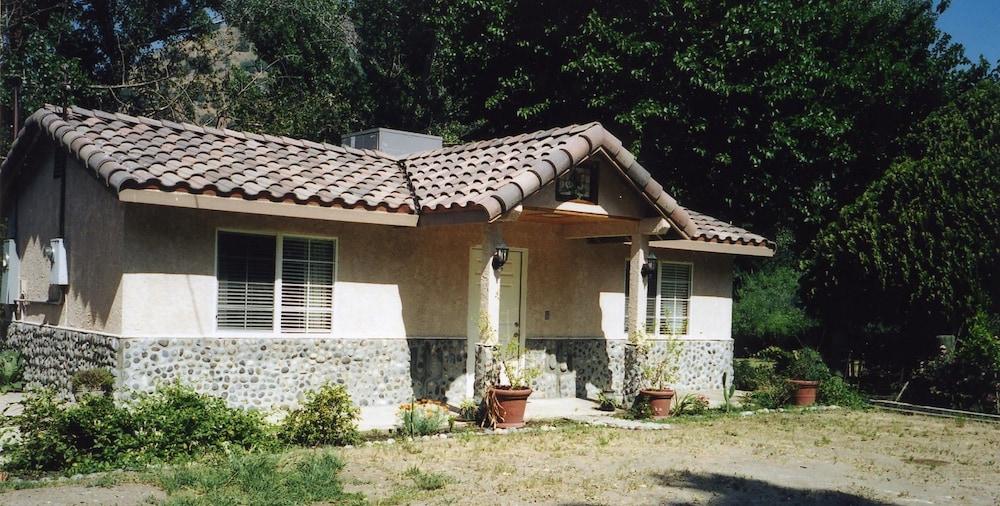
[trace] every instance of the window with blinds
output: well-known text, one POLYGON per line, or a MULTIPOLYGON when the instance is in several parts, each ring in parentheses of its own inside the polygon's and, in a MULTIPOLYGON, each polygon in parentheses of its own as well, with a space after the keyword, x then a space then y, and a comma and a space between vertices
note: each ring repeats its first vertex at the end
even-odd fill
POLYGON ((217 266, 218 295, 217 300, 217 325, 219 329, 273 330, 275 286, 275 263, 276 239, 271 236, 254 235, 220 232, 218 235, 217 266))
POLYGON ((686 335, 688 331, 689 312, 691 285, 691 264, 660 262, 659 269, 659 298, 658 329, 657 333, 663 335, 686 335))
POLYGON ((330 332, 332 328, 333 294, 335 280, 336 240, 219 232, 217 254, 217 328, 223 330, 274 331, 278 329, 283 333, 330 332))
POLYGON ((281 330, 288 333, 327 332, 332 328, 333 294, 336 251, 336 242, 328 240, 288 237, 282 239, 281 280, 281 309, 280 314, 281 330))
MULTIPOLYGON (((646 313, 646 333, 656 335, 686 335, 688 331, 692 265, 662 261, 657 263, 656 272, 652 273, 647 284, 646 313)), ((627 312, 629 296, 629 265, 626 261, 625 272, 625 287, 626 329, 627 327, 627 312)))

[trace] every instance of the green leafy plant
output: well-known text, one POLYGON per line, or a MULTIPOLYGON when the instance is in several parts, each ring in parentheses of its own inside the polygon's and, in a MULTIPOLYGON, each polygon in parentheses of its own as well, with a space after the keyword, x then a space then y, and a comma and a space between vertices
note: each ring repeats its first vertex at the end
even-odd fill
POLYGON ((676 403, 672 410, 673 415, 696 415, 703 414, 709 410, 709 400, 705 395, 689 393, 681 397, 676 403))
POLYGON ((820 384, 817 393, 817 403, 825 405, 833 405, 852 408, 862 408, 868 405, 866 398, 855 388, 849 384, 840 375, 832 375, 820 384))
POLYGON ((72 390, 75 394, 87 392, 99 392, 106 395, 112 392, 115 381, 114 375, 106 369, 100 368, 93 368, 79 371, 73 374, 71 378, 71 384, 72 390))
MULTIPOLYGON (((536 367, 530 367, 523 363, 523 353, 518 339, 512 338, 504 345, 497 348, 498 358, 502 365, 508 380, 508 386, 513 389, 521 389, 530 388, 533 381, 541 374, 541 370, 536 367)), ((500 385, 500 378, 498 378, 494 385, 500 385)))
POLYGON ((650 388, 658 390, 663 390, 668 388, 670 384, 674 383, 679 379, 680 365, 680 358, 682 350, 682 345, 679 340, 671 338, 665 341, 665 348, 663 358, 644 365, 642 369, 643 376, 650 388))
POLYGON ((20 353, 14 350, 5 350, 0 353, 0 393, 4 393, 13 390, 21 390, 23 387, 23 362, 20 353))
POLYGON ((619 407, 619 403, 614 392, 609 392, 603 391, 597 394, 597 399, 600 409, 604 411, 615 411, 619 407))
POLYGON ((163 387, 130 403, 117 405, 109 396, 84 396, 77 404, 68 404, 56 397, 55 392, 43 390, 25 399, 23 414, 14 417, 14 423, 22 436, 10 448, 9 469, 33 472, 50 471, 85 472, 115 468, 139 468, 151 463, 180 461, 206 454, 236 449, 272 448, 277 444, 272 432, 259 413, 227 407, 223 400, 194 392, 189 388, 174 384, 163 387))
POLYGON ((918 372, 914 382, 908 390, 908 400, 962 409, 996 413, 1000 413, 1000 331, 1000 316, 981 312, 969 321, 967 329, 958 339, 954 353, 941 355, 925 364, 918 372))
POLYGON ((798 350, 791 352, 791 357, 779 372, 790 379, 809 381, 823 381, 830 377, 830 371, 819 352, 811 348, 803 348, 798 350))
POLYGON ((740 359, 735 359, 733 363, 734 372, 733 385, 737 390, 752 391, 757 389, 771 381, 775 373, 775 364, 771 361, 758 358, 742 358, 740 359))
POLYGON ((765 385, 758 389, 747 394, 743 400, 743 405, 752 408, 765 408, 772 409, 779 408, 786 405, 791 399, 794 388, 792 384, 784 380, 778 380, 765 385))
POLYGON ((353 404, 349 394, 343 385, 327 384, 314 391, 307 392, 305 401, 300 407, 289 412, 282 424, 280 432, 281 439, 287 442, 308 446, 352 444, 358 440, 357 423, 360 411, 353 404))
POLYGON ((450 419, 450 412, 445 404, 436 401, 428 400, 419 400, 411 403, 405 403, 400 406, 398 413, 401 423, 401 428, 404 433, 410 436, 418 436, 436 434, 442 431, 450 419))
POLYGON ((732 398, 736 390, 734 381, 727 384, 728 373, 723 373, 722 382, 724 401, 723 409, 728 412, 732 409, 732 398))
POLYGON ((472 399, 464 399, 458 406, 460 419, 466 421, 476 421, 479 410, 479 404, 472 399))

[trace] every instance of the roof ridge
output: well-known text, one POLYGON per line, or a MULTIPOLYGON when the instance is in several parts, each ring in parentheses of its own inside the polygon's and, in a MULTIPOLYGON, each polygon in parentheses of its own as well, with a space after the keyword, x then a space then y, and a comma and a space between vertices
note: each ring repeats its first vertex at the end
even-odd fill
POLYGON ((582 132, 592 127, 602 125, 598 120, 581 124, 576 123, 528 132, 524 132, 498 137, 473 140, 449 146, 414 152, 399 158, 401 160, 406 160, 439 154, 442 152, 451 150, 458 151, 476 144, 489 142, 490 143, 506 144, 508 142, 501 142, 523 137, 529 138, 536 137, 542 137, 542 134, 550 134, 557 131, 566 130, 567 133, 575 131, 582 132))

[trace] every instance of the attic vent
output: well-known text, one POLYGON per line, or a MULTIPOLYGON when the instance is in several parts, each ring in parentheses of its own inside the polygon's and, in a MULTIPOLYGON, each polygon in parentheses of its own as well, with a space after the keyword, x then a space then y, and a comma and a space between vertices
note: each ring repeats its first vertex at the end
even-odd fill
POLYGON ((342 145, 359 149, 375 149, 396 156, 402 156, 417 152, 442 148, 442 137, 384 128, 376 128, 348 134, 342 137, 342 145))

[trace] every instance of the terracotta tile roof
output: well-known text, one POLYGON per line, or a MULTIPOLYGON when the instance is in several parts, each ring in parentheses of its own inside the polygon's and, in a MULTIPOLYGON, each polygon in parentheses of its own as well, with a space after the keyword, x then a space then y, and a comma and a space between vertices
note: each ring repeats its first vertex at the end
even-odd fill
POLYGON ((764 246, 774 250, 775 244, 766 238, 730 224, 721 220, 687 209, 688 214, 694 223, 698 231, 692 238, 699 241, 757 246, 764 246))
POLYGON ((30 117, 24 129, 38 127, 78 156, 83 163, 115 190, 153 188, 163 190, 290 202, 413 213, 415 208, 405 174, 395 159, 382 153, 294 139, 210 128, 72 107, 66 121, 55 107, 47 106, 30 117))
POLYGON ((482 220, 493 220, 588 156, 602 150, 663 217, 669 220, 686 239, 774 247, 767 239, 713 218, 682 208, 652 177, 616 137, 595 122, 441 148, 399 158, 380 152, 294 139, 135 117, 73 107, 64 121, 58 108, 48 105, 29 118, 0 169, 0 174, 6 175, 10 164, 30 150, 36 137, 43 133, 58 141, 117 192, 126 189, 153 189, 347 208, 360 208, 422 215, 460 211, 481 213, 482 220))
POLYGON ((493 220, 597 150, 602 150, 624 171, 626 176, 647 197, 650 202, 685 235, 691 238, 698 232, 687 213, 651 176, 622 145, 621 141, 596 122, 448 147, 409 155, 401 159, 411 179, 422 213, 480 208, 489 220, 493 220))

